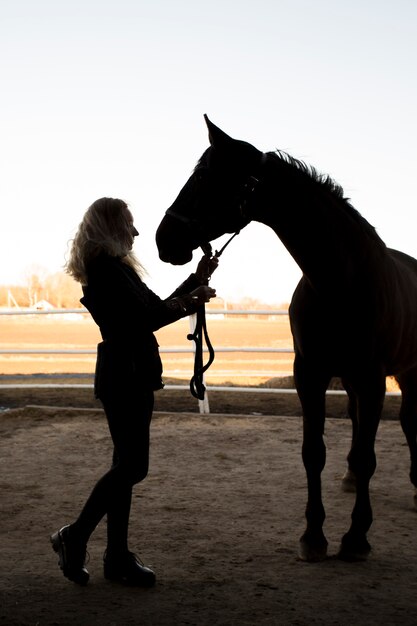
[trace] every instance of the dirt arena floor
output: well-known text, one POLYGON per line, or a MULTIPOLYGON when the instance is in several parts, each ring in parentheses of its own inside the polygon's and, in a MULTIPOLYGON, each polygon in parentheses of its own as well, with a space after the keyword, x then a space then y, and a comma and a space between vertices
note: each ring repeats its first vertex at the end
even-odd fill
POLYGON ((83 589, 63 578, 49 542, 49 534, 74 518, 95 481, 109 465, 111 449, 104 416, 100 410, 16 407, 0 414, 0 492, 1 502, 0 623, 6 625, 73 626, 126 626, 131 625, 164 626, 349 625, 411 626, 417 624, 417 565, 416 518, 408 476, 408 452, 397 420, 382 420, 377 443, 378 467, 371 486, 375 520, 369 536, 374 549, 367 563, 344 563, 335 558, 341 536, 348 526, 354 496, 341 492, 340 482, 351 437, 347 419, 329 418, 326 425, 327 464, 323 475, 324 499, 327 515, 325 529, 329 543, 329 559, 322 563, 308 564, 297 561, 298 539, 304 528, 305 478, 300 456, 301 422, 295 406, 287 405, 292 416, 214 414, 204 417, 196 413, 157 411, 153 422, 150 473, 145 483, 135 488, 130 538, 131 546, 157 572, 157 586, 150 590, 126 588, 103 580, 101 559, 105 544, 105 522, 99 525, 89 544, 91 582, 83 589))
MULTIPOLYGON (((152 432, 150 473, 146 481, 135 488, 130 537, 131 546, 157 573, 157 586, 150 590, 126 588, 103 580, 102 557, 105 546, 105 521, 99 525, 89 544, 91 580, 85 589, 64 580, 49 542, 49 534, 74 519, 96 480, 110 464, 111 448, 105 418, 90 388, 0 388, 0 624, 7 626, 254 626, 361 625, 417 626, 417 512, 413 506, 413 491, 408 480, 408 451, 397 419, 400 400, 398 396, 387 397, 377 442, 378 467, 371 486, 375 520, 369 535, 374 550, 366 563, 344 563, 335 558, 341 537, 348 527, 354 496, 341 492, 340 483, 350 442, 350 426, 346 416, 346 397, 338 395, 328 396, 326 429, 327 463, 323 476, 323 492, 327 516, 325 530, 329 543, 329 558, 321 564, 306 564, 297 560, 298 540, 303 531, 306 484, 300 453, 302 435, 299 400, 295 394, 272 394, 267 387, 291 387, 291 378, 271 378, 271 363, 258 357, 254 366, 266 374, 258 381, 265 391, 209 391, 210 415, 200 415, 198 405, 186 388, 180 391, 165 389, 157 393, 152 432)), ((3 356, 0 360, 0 384, 90 384, 94 356, 58 361, 56 356, 3 356)), ((61 339, 62 346, 85 348, 95 341, 89 323, 44 323, 37 325, 39 347, 52 347, 61 339)), ((288 330, 282 326, 280 339, 273 339, 266 323, 257 321, 247 330, 246 324, 213 325, 217 346, 258 340, 260 345, 288 345, 288 330)), ((34 333, 21 320, 8 325, 9 347, 30 347, 34 333)), ((162 345, 179 345, 179 335, 159 339, 162 345)), ((246 362, 222 363, 220 369, 238 366, 244 370, 246 362)), ((210 384, 229 383, 219 373, 210 384)), ((287 360, 278 369, 290 372, 291 365, 287 360)), ((180 379, 167 377, 166 383, 180 383, 180 379)), ((253 355, 246 363, 253 369, 253 355)), ((168 362, 168 370, 180 366, 168 362)))

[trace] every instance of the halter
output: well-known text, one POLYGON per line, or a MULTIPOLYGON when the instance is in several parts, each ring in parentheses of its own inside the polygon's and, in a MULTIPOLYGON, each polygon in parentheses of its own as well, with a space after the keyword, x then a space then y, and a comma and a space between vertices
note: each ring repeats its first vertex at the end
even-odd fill
MULTIPOLYGON (((205 305, 203 304, 198 309, 196 313, 197 318, 194 332, 187 335, 187 339, 195 342, 194 372, 190 382, 190 391, 193 396, 200 400, 204 400, 204 397, 206 388, 203 381, 203 376, 205 372, 211 365, 215 357, 215 353, 208 334, 206 320, 205 305), (209 355, 208 361, 203 365, 203 338, 204 338, 209 355)), ((243 228, 250 223, 251 218, 248 214, 247 208, 251 197, 259 183, 260 179, 251 175, 248 179, 243 188, 239 205, 239 217, 242 222, 242 226, 233 233, 232 235, 220 249, 215 251, 214 257, 219 258, 227 247, 243 228)), ((192 230, 202 230, 201 223, 197 219, 182 215, 170 208, 166 212, 166 214, 180 221, 188 226, 192 230)), ((201 242, 200 246, 206 256, 212 257, 212 247, 209 241, 201 242)), ((264 152, 261 159, 261 168, 266 161, 267 156, 264 152)), ((211 277, 208 275, 206 283, 207 285, 211 277)))
MULTIPOLYGON (((255 191, 261 178, 250 175, 243 187, 238 208, 238 215, 241 225, 219 251, 216 250, 214 256, 219 257, 234 238, 239 234, 241 230, 249 224, 252 218, 248 213, 247 207, 250 203, 251 196, 255 191)), ((195 217, 186 216, 179 213, 171 208, 167 209, 165 214, 174 218, 188 226, 192 232, 196 232, 197 236, 196 238, 199 242, 203 237, 198 236, 202 229, 202 225, 201 221, 195 217)), ((212 245, 207 241, 203 241, 199 244, 205 255, 212 256, 212 245)), ((267 154, 262 152, 260 167, 262 168, 267 159, 267 154)))

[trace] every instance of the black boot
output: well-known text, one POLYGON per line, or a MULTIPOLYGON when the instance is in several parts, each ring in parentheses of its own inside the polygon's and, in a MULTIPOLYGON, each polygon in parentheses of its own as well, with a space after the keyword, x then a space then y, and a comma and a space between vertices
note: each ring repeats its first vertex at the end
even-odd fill
POLYGON ((150 568, 146 567, 134 553, 130 552, 121 555, 109 556, 106 550, 104 557, 104 577, 108 580, 121 583, 126 585, 142 587, 151 587, 155 585, 156 579, 154 572, 150 568))
POLYGON ((78 542, 70 536, 69 526, 64 526, 50 537, 53 549, 59 555, 59 565, 65 577, 74 582, 80 585, 87 585, 89 578, 89 574, 85 566, 86 554, 86 545, 78 542))

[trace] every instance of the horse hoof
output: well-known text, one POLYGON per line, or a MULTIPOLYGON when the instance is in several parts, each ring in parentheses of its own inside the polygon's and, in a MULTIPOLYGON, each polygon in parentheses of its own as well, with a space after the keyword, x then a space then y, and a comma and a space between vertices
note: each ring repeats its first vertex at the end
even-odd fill
POLYGON ((369 555, 370 550, 366 552, 352 551, 348 551, 343 548, 342 547, 337 555, 337 559, 347 562, 362 562, 366 561, 369 555))
POLYGON ((299 560, 306 562, 320 562, 326 560, 327 556, 327 548, 321 549, 314 548, 300 543, 300 547, 298 555, 299 560))
POLYGON ((371 551, 371 547, 369 543, 366 538, 359 540, 352 540, 349 535, 345 535, 342 540, 341 546, 338 555, 337 554, 338 559, 349 562, 353 562, 366 561, 371 551))
POLYGON ((317 562, 324 561, 327 557, 327 547, 328 543, 324 536, 319 540, 321 541, 314 542, 301 538, 300 543, 298 556, 299 560, 307 562, 317 562))
POLYGON ((356 491, 356 478, 352 471, 348 469, 342 478, 342 491, 348 493, 355 493, 356 491))

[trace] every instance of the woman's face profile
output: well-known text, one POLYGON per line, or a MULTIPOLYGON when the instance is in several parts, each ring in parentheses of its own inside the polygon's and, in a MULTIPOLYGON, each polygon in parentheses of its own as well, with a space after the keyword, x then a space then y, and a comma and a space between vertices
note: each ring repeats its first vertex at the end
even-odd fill
POLYGON ((128 209, 126 209, 126 213, 128 228, 129 229, 127 235, 128 235, 127 239, 128 239, 130 249, 132 249, 134 242, 134 238, 140 234, 134 225, 134 219, 131 213, 128 209))

